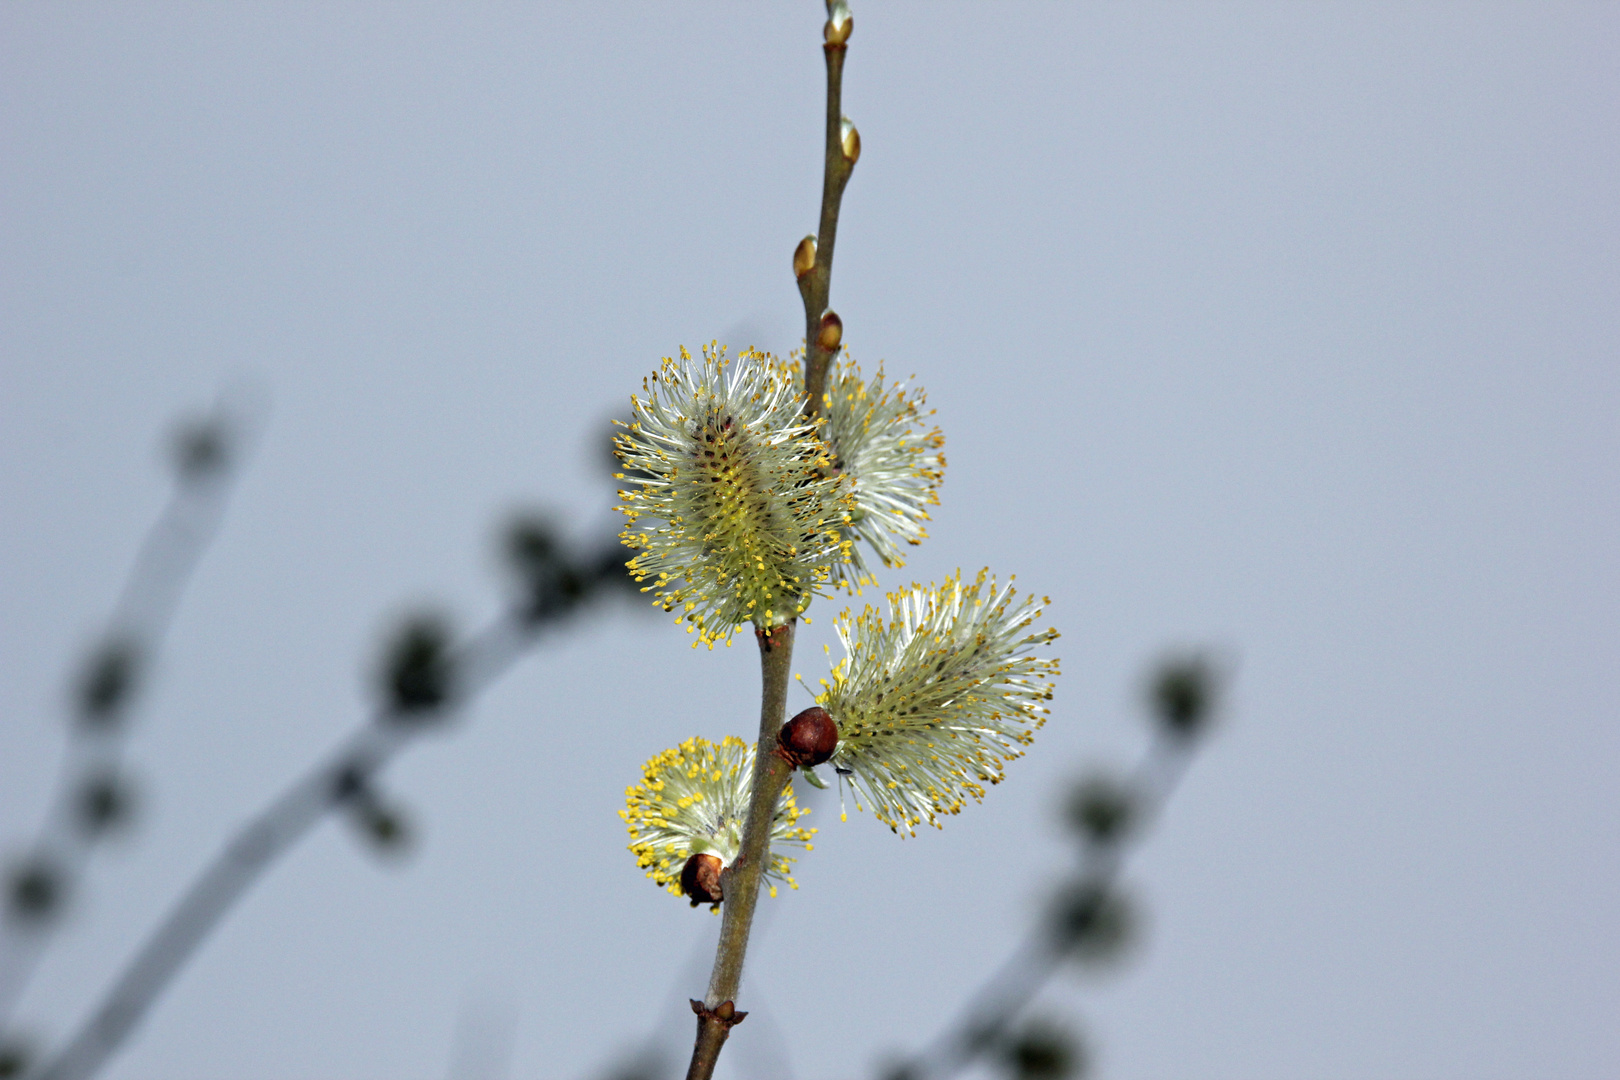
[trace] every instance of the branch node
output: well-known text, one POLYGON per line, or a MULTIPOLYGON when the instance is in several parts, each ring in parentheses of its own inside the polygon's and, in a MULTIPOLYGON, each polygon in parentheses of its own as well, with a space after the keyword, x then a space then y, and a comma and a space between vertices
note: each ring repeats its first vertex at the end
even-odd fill
POLYGON ((790 626, 784 625, 767 629, 755 626, 755 635, 760 648, 763 653, 769 653, 785 647, 791 647, 792 636, 790 626))
POLYGON ((715 1008, 711 1010, 700 1000, 690 998, 690 1004, 693 1011, 702 1021, 719 1023, 727 1030, 741 1023, 749 1014, 745 1011, 736 1010, 733 1001, 728 999, 722 1002, 715 1008))

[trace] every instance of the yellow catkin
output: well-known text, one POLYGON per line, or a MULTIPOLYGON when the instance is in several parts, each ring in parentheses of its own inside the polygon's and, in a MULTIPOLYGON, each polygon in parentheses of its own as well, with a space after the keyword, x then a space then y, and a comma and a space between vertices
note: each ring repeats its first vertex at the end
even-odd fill
MULTIPOLYGON (((742 827, 747 810, 754 749, 738 737, 728 736, 715 744, 697 736, 652 757, 643 767, 642 782, 626 788, 626 807, 620 813, 632 838, 629 848, 648 877, 675 895, 680 895, 680 873, 690 855, 711 852, 729 866, 740 849, 742 827)), ((772 830, 772 844, 809 850, 814 829, 797 825, 808 809, 796 805, 790 784, 779 803, 772 830)), ((797 888, 790 874, 793 858, 774 849, 765 876, 797 888)))

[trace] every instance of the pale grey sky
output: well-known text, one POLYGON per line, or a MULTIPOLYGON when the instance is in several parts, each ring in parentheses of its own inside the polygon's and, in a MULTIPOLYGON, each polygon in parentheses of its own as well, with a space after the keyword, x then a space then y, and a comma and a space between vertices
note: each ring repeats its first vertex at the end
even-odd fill
MULTIPOLYGON (((919 376, 945 430, 950 466, 932 539, 889 585, 987 565, 1051 596, 1064 666, 1051 724, 985 804, 910 842, 821 798, 798 892, 769 904, 743 989, 764 1021, 738 1028, 721 1069, 733 1077, 785 1057, 798 1080, 866 1075, 892 1051, 915 1047, 1011 946, 1067 857, 1050 809, 1066 776, 1138 752, 1137 680, 1165 646, 1209 642, 1238 660, 1226 725, 1188 778, 1129 879, 1152 915, 1146 946, 1120 976, 1055 987, 1042 1008, 1086 1020, 1104 1077, 1594 1077, 1620 1075, 1620 504, 1620 68, 1620 8, 1537 4, 858 5, 844 98, 865 147, 845 200, 832 293, 856 358, 919 376)), ((65 675, 103 618, 166 485, 154 444, 172 417, 245 380, 271 400, 259 447, 177 622, 130 751, 146 795, 143 827, 97 864, 22 1009, 29 1030, 59 1038, 228 830, 363 717, 374 643, 392 615, 438 601, 470 628, 497 609, 494 524, 516 505, 556 507, 584 530, 610 527, 596 441, 659 356, 746 327, 752 343, 784 351, 801 332, 790 251, 816 221, 823 84, 817 2, 792 5, 6 5, 0 34, 0 851, 14 852, 34 828, 59 763, 65 675)), ((636 871, 616 812, 643 759, 687 736, 751 732, 758 688, 752 647, 696 653, 669 623, 626 605, 595 614, 530 659, 453 730, 418 747, 388 778, 423 834, 412 859, 380 866, 343 827, 326 825, 236 911, 110 1071, 108 1080, 440 1077, 462 1025, 512 1031, 511 1078, 588 1076, 705 978, 683 967, 717 921, 660 893, 636 871)), ((796 668, 814 683, 837 603, 819 601, 796 668)))

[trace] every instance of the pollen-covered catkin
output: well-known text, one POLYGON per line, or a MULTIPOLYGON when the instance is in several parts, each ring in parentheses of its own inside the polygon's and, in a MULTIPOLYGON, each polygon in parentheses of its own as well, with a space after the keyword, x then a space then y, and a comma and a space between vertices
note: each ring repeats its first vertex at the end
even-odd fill
MULTIPOLYGON (((643 768, 642 782, 626 789, 627 807, 620 812, 633 839, 629 847, 648 877, 675 895, 683 894, 683 872, 694 855, 712 855, 720 861, 710 877, 717 881, 719 869, 731 865, 738 856, 751 792, 754 750, 740 738, 728 735, 717 744, 695 737, 652 757, 643 768)), ((773 896, 778 882, 797 888, 790 873, 793 858, 781 852, 783 845, 810 850, 814 830, 796 824, 809 810, 795 805, 791 783, 783 790, 772 825, 770 862, 765 871, 773 896)))
MULTIPOLYGON (((833 471, 850 482, 854 508, 849 530, 858 542, 838 551, 830 568, 830 583, 855 590, 877 583, 863 548, 867 547, 887 567, 904 566, 903 546, 916 546, 927 538, 928 507, 937 506, 945 467, 942 432, 928 422, 933 410, 926 410, 926 394, 921 388, 888 380, 882 367, 869 379, 863 378, 859 366, 845 353, 829 368, 822 404, 826 425, 821 434, 830 450, 833 471)), ((802 372, 796 375, 796 385, 803 387, 802 372)))
POLYGON ((632 399, 633 417, 615 438, 615 449, 626 471, 618 477, 634 486, 620 492, 627 525, 620 537, 637 553, 627 566, 661 606, 712 647, 747 622, 765 629, 795 620, 827 585, 832 564, 849 556, 854 510, 851 483, 838 475, 818 431, 820 424, 801 415, 801 396, 785 364, 770 355, 749 350, 732 359, 712 344, 697 361, 683 348, 679 361, 667 358, 632 399))
POLYGON ((938 586, 915 586, 888 594, 888 618, 870 606, 856 616, 845 610, 835 625, 847 653, 817 699, 835 721, 841 738, 831 760, 837 774, 851 783, 859 809, 863 801, 897 833, 960 811, 969 797, 982 801, 987 785, 1001 782, 1006 762, 1021 756, 1046 718, 1059 661, 1036 656, 1035 650, 1058 637, 1056 630, 1031 630, 1047 601, 1018 596, 1010 583, 1001 586, 983 570, 973 583, 964 585, 960 573, 938 586))

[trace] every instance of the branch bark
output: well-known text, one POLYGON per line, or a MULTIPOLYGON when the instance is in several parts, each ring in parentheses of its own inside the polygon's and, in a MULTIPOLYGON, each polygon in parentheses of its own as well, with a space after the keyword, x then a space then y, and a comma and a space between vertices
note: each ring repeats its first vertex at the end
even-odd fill
POLYGON ((841 104, 841 83, 848 45, 846 40, 824 44, 827 75, 827 93, 823 192, 813 265, 797 279, 805 309, 806 325, 805 382, 807 396, 806 412, 813 417, 821 411, 827 368, 841 346, 841 323, 837 339, 827 343, 823 334, 823 317, 828 310, 832 264, 842 196, 859 153, 858 134, 855 138, 853 155, 845 153, 841 104))
POLYGON ((710 985, 703 1003, 692 1003, 698 1015, 697 1034, 687 1080, 709 1080, 721 1049, 732 1027, 747 1014, 735 1011, 734 999, 739 986, 761 880, 770 858, 770 833, 780 797, 791 775, 791 768, 776 751, 778 735, 784 720, 796 623, 790 623, 765 631, 755 630, 761 652, 762 690, 759 739, 756 745, 750 803, 739 857, 722 875, 722 923, 710 985))
MULTIPOLYGON (((386 764, 421 736, 423 725, 391 722, 385 714, 362 726, 332 755, 297 780, 237 832, 189 887, 133 957, 90 1018, 35 1075, 35 1080, 85 1080, 95 1074, 118 1050, 194 954, 246 892, 285 854, 332 812, 345 806, 345 790, 378 774, 386 764)), ((537 637, 533 625, 519 616, 507 614, 473 637, 454 655, 460 706, 503 675, 537 637)))
MULTIPOLYGON (((761 648, 762 696, 759 740, 756 747, 750 804, 740 856, 722 875, 723 919, 710 986, 704 1001, 691 1003, 698 1016, 697 1034, 687 1080, 709 1080, 731 1028, 747 1014, 736 1011, 734 1001, 739 986, 761 878, 770 861, 769 838, 778 802, 793 770, 777 752, 777 737, 784 721, 795 626, 793 622, 756 633, 761 648)), ((847 138, 841 106, 841 86, 850 27, 848 10, 828 21, 824 34, 827 87, 823 190, 819 224, 812 259, 802 260, 796 252, 795 270, 806 316, 805 413, 813 418, 821 413, 828 365, 841 347, 842 324, 828 308, 833 255, 842 196, 859 154, 859 137, 851 126, 847 138)))
MULTIPOLYGON (((1029 936, 989 979, 977 989, 952 1025, 937 1035, 933 1043, 895 1073, 910 1080, 952 1080, 1001 1044, 1018 1017, 1069 957, 1049 917, 1038 922, 1029 936)), ((1146 842, 1148 826, 1160 815, 1190 763, 1191 743, 1161 736, 1153 743, 1126 785, 1140 819, 1129 836, 1089 848, 1081 882, 1100 896, 1113 894, 1131 852, 1146 842)))
MULTIPOLYGON (((143 540, 97 651, 81 680, 69 747, 47 818, 29 851, 57 882, 58 907, 86 868, 99 835, 85 828, 81 802, 85 785, 97 775, 118 777, 139 695, 167 635, 185 589, 220 526, 243 459, 252 445, 252 416, 236 415, 221 405, 215 418, 197 425, 181 448, 173 495, 143 540), (196 451, 207 439, 207 457, 196 451), (98 688, 96 667, 106 673, 98 688)), ((0 1036, 6 1035, 14 1009, 48 943, 55 910, 27 920, 8 910, 0 920, 0 1036)), ((0 907, 13 903, 9 894, 0 907)))

